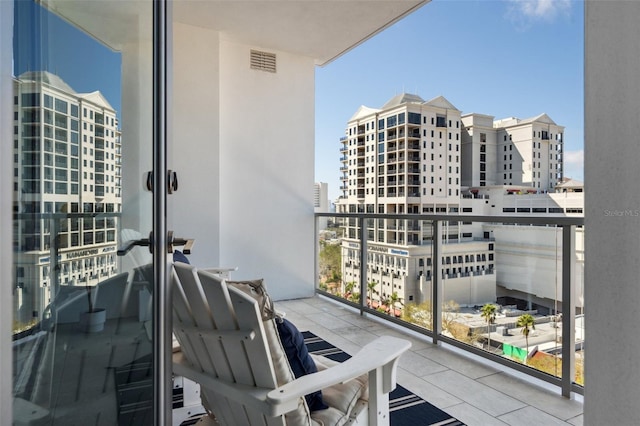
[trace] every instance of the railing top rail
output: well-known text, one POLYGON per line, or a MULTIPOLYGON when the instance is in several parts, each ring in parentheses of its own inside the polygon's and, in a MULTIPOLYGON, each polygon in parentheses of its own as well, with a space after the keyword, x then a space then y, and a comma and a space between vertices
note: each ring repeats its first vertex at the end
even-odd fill
POLYGON ((56 219, 79 218, 93 218, 100 217, 98 218, 111 217, 121 217, 123 213, 117 212, 89 212, 83 213, 79 212, 77 213, 14 213, 13 215, 14 219, 56 219))
POLYGON ((315 217, 335 217, 352 218, 375 219, 398 219, 417 220, 440 221, 478 222, 493 223, 510 223, 519 224, 542 225, 579 226, 584 226, 584 217, 560 217, 538 216, 486 216, 466 214, 444 214, 440 213, 402 214, 357 213, 315 213, 315 217))

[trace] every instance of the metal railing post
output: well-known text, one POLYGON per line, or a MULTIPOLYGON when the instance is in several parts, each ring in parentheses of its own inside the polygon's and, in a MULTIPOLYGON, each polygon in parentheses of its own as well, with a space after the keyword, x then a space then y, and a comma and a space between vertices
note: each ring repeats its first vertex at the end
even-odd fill
POLYGON ((441 302, 442 296, 442 221, 436 219, 433 223, 433 246, 432 251, 433 255, 432 292, 432 301, 431 305, 432 311, 433 335, 433 343, 437 345, 439 337, 442 332, 442 317, 441 312, 442 306, 441 302))
POLYGON ((367 240, 366 235, 365 224, 367 220, 364 216, 359 216, 358 221, 361 233, 360 238, 360 268, 359 266, 360 274, 360 308, 360 314, 363 315, 364 298, 366 294, 367 286, 367 240))
MULTIPOLYGON (((59 260, 59 250, 60 238, 59 234, 60 230, 60 224, 57 215, 51 215, 49 221, 50 219, 50 272, 51 276, 50 289, 50 296, 53 300, 58 294, 58 291, 60 287, 60 272, 61 264, 59 260)), ((38 312, 39 315, 42 315, 42 312, 38 312)))
POLYGON ((575 375, 575 304, 574 300, 575 288, 575 271, 576 263, 575 240, 576 226, 566 225, 562 227, 563 232, 562 245, 562 303, 563 307, 562 326, 562 395, 570 399, 572 385, 575 375))

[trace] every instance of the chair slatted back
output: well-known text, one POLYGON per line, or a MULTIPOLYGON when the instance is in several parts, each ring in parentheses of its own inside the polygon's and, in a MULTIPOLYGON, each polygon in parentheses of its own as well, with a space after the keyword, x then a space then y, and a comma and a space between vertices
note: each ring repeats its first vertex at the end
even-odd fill
MULTIPOLYGON (((214 363, 214 359, 222 359, 225 355, 221 345, 208 345, 200 336, 193 332, 193 328, 214 329, 212 319, 206 314, 209 310, 203 305, 204 294, 193 267, 177 263, 174 265, 173 288, 173 330, 183 352, 190 363, 202 371, 228 381, 233 381, 233 376, 230 368, 224 363, 214 363)), ((228 403, 203 387, 201 391, 211 410, 224 417, 233 418, 231 408, 228 403)))
MULTIPOLYGON (((226 382, 272 389, 276 388, 276 379, 264 328, 257 303, 254 299, 237 289, 227 285, 222 277, 203 271, 199 271, 189 265, 176 263, 174 267, 176 275, 173 298, 174 314, 174 332, 186 357, 194 366, 226 382), (241 338, 250 334, 254 335, 253 339, 241 338)), ((210 409, 214 412, 219 423, 231 425, 284 425, 284 417, 268 418, 253 408, 243 405, 212 389, 201 388, 210 409)))

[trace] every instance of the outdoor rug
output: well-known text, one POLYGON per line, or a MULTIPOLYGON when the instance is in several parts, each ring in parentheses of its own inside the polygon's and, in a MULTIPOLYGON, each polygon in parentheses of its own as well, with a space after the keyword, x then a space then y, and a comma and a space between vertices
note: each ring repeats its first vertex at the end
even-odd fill
MULTIPOLYGON (((393 426, 465 426, 463 423, 409 391, 405 388, 398 384, 395 390, 391 392, 389 396, 390 404, 390 424, 393 426)), ((322 355, 335 361, 342 362, 352 357, 343 351, 310 332, 306 331, 301 333, 303 334, 308 351, 313 354, 322 355)))

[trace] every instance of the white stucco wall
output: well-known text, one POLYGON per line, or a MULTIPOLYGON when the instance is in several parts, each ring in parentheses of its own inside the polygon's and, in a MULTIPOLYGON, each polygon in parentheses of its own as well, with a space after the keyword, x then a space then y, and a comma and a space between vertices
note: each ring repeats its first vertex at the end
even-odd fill
MULTIPOLYGON (((503 287, 507 290, 513 291, 547 300, 547 307, 553 307, 552 300, 562 301, 562 230, 554 228, 538 226, 486 225, 483 230, 491 232, 495 240, 495 252, 497 280, 497 285, 503 287)), ((574 300, 577 307, 583 307, 584 295, 583 285, 584 253, 583 233, 580 228, 575 234, 576 254, 574 259, 575 287, 574 300)))
POLYGON ((220 211, 220 260, 222 264, 240 267, 235 278, 265 278, 270 293, 276 299, 312 296, 314 288, 314 221, 313 194, 314 172, 314 65, 312 58, 294 56, 283 52, 271 51, 277 55, 277 72, 273 73, 249 69, 250 48, 261 49, 221 39, 220 48, 220 211))
MULTIPOLYGON (((120 126, 122 130, 122 201, 121 239, 148 238, 153 225, 153 208, 152 193, 145 190, 146 173, 153 169, 152 145, 153 141, 153 96, 151 79, 153 66, 152 45, 148 35, 151 34, 151 22, 141 20, 137 29, 131 28, 132 32, 137 31, 137 36, 131 38, 137 41, 124 45, 121 56, 122 64, 121 85, 122 100, 120 126)), ((151 262, 152 257, 147 247, 136 247, 125 256, 120 257, 121 270, 127 270, 151 262)))
POLYGON ((177 191, 168 196, 168 229, 173 230, 175 237, 196 239, 189 260, 195 265, 201 267, 224 266, 220 262, 219 234, 220 222, 220 168, 220 107, 219 32, 179 23, 174 23, 172 89, 170 105, 172 118, 168 156, 168 168, 177 172, 179 186, 177 191))
POLYGON ((633 215, 608 215, 607 211, 634 211, 640 208, 640 192, 637 187, 640 180, 640 77, 640 28, 638 21, 640 14, 640 2, 612 2, 588 1, 585 5, 585 186, 587 190, 585 201, 586 268, 585 275, 585 310, 587 351, 585 369, 585 392, 584 425, 591 426, 609 424, 640 425, 640 407, 637 396, 640 373, 637 355, 640 351, 640 341, 637 328, 640 317, 640 217, 633 215))

